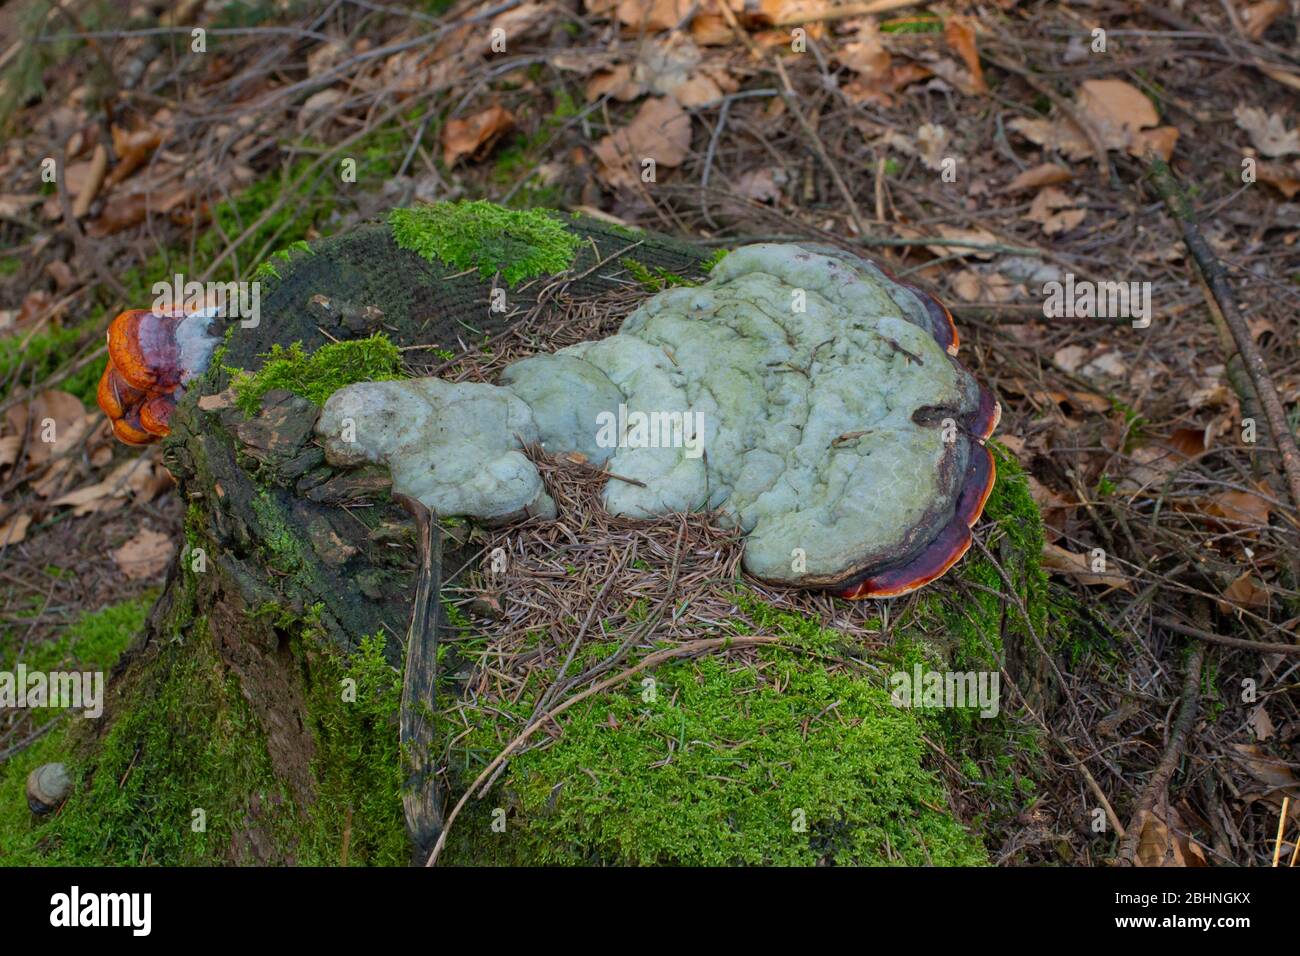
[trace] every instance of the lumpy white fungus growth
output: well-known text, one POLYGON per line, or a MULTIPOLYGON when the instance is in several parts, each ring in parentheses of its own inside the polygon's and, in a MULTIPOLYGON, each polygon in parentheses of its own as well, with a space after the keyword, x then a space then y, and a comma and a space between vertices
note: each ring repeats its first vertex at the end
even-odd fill
POLYGON ((646 300, 611 337, 524 359, 505 369, 500 386, 450 384, 434 379, 358 384, 341 389, 328 400, 317 427, 331 463, 384 462, 390 467, 395 490, 419 499, 434 511, 496 521, 555 514, 537 470, 521 452, 522 443, 540 442, 551 453, 580 452, 593 464, 632 481, 609 479, 602 495, 612 514, 635 517, 715 509, 745 532, 745 568, 766 581, 828 585, 882 566, 898 566, 916 557, 953 521, 971 452, 985 434, 969 435, 981 409, 981 388, 947 351, 952 336, 918 295, 852 255, 781 244, 758 244, 732 251, 702 286, 670 288, 646 300))

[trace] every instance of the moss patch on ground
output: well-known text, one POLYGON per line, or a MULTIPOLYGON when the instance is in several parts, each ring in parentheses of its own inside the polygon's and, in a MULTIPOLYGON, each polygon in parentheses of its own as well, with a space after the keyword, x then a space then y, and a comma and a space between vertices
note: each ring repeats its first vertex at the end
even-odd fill
MULTIPOLYGON (((292 862, 309 865, 402 865, 409 861, 401 810, 397 731, 401 675, 385 660, 382 637, 368 638, 348 659, 320 642, 309 614, 292 646, 308 674, 306 720, 317 744, 313 769, 318 797, 309 808, 298 808, 276 779, 260 725, 246 702, 236 677, 224 667, 205 618, 188 620, 183 641, 162 643, 151 658, 124 678, 133 707, 110 714, 111 726, 96 745, 86 746, 84 730, 70 718, 36 744, 0 766, 0 865, 206 865, 227 863, 292 862), (64 807, 48 820, 32 816, 25 805, 25 778, 34 766, 54 760, 66 762, 77 785, 64 807)), ((71 652, 83 668, 111 662, 142 624, 152 598, 144 598, 89 616, 28 665, 55 667, 71 652)))
POLYGON ((476 270, 482 278, 490 278, 499 273, 510 286, 527 279, 562 272, 572 265, 580 240, 553 214, 540 210, 510 210, 485 201, 459 201, 393 210, 388 219, 397 246, 414 252, 427 260, 440 262, 456 271, 476 270))
MULTIPOLYGON (((31 670, 59 670, 106 671, 112 666, 143 623, 156 595, 148 594, 80 616, 58 640, 32 645, 23 654, 22 663, 31 670)), ((70 760, 69 730, 78 730, 74 722, 85 719, 75 714, 63 714, 53 728, 31 746, 0 763, 0 865, 19 865, 42 861, 37 844, 45 834, 37 825, 26 804, 25 781, 31 770, 45 762, 70 760)), ((0 652, 0 670, 13 670, 17 662, 17 641, 7 633, 0 652)), ((58 713, 41 714, 33 729, 58 713)))
POLYGON ((275 389, 284 389, 320 405, 338 389, 357 382, 403 379, 399 349, 384 335, 376 334, 368 338, 326 344, 309 354, 304 351, 301 342, 295 342, 287 350, 277 344, 265 355, 262 367, 255 373, 229 368, 238 407, 249 416, 256 414, 265 393, 275 389))
MULTIPOLYGON (((987 861, 981 844, 951 817, 941 781, 921 765, 925 747, 917 720, 891 703, 888 692, 862 675, 827 671, 797 649, 763 648, 757 666, 710 657, 667 664, 653 672, 653 684, 633 683, 585 702, 565 717, 561 739, 515 758, 502 789, 454 828, 449 862, 658 865, 979 864, 987 861)), ((466 737, 465 752, 494 750, 493 737, 479 729, 466 737)), ((523 701, 514 715, 525 719, 532 703, 523 701)))

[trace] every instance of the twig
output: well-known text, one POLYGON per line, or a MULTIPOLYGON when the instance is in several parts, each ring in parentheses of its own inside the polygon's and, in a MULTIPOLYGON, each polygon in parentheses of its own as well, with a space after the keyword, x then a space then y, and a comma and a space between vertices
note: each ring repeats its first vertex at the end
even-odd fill
POLYGON ((869 233, 854 197, 826 149, 821 139, 798 105, 799 98, 792 85, 787 72, 779 56, 773 56, 772 60, 781 79, 784 90, 782 96, 792 114, 803 129, 828 172, 845 202, 858 235, 865 236, 869 233))
POLYGON ((1220 635, 1177 622, 1168 618, 1155 618, 1157 624, 1182 635, 1206 642, 1218 644, 1261 653, 1300 656, 1300 645, 1257 641, 1220 635))
POLYGON ((1182 703, 1166 748, 1161 760, 1144 789, 1133 817, 1133 821, 1122 841, 1114 866, 1133 866, 1142 829, 1141 819, 1144 814, 1151 812, 1157 799, 1164 794, 1169 782, 1182 756, 1188 735, 1196 718, 1199 705, 1201 674, 1206 651, 1203 644, 1196 644, 1189 657, 1182 692, 1182 703))
POLYGON ((1238 308, 1227 279, 1226 269, 1205 240, 1198 227, 1194 211, 1168 165, 1158 157, 1149 158, 1150 178, 1170 211, 1180 223, 1184 243, 1214 296, 1254 388, 1277 448, 1293 503, 1300 511, 1300 452, 1269 370, 1238 308))

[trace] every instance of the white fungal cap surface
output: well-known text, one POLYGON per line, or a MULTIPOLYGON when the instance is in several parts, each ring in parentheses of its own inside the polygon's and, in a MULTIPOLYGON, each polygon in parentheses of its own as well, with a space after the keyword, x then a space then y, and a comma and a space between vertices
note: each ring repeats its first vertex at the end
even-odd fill
POLYGON ((555 508, 534 465, 521 453, 521 444, 538 442, 538 434, 530 408, 509 390, 481 383, 449 383, 433 378, 354 384, 338 391, 327 400, 315 430, 325 439, 326 458, 334 464, 352 465, 367 461, 389 465, 395 490, 420 501, 436 515, 471 515, 489 522, 506 522, 529 516, 555 517, 555 508))
POLYGON ((946 351, 933 315, 917 296, 864 261, 839 252, 824 254, 793 245, 761 244, 732 251, 702 286, 671 288, 646 300, 612 337, 517 361, 502 374, 503 387, 446 384, 436 380, 349 386, 330 398, 319 426, 332 461, 387 461, 396 487, 439 512, 495 519, 554 511, 533 468, 518 452, 517 435, 557 453, 576 451, 624 479, 607 482, 603 501, 610 513, 643 518, 670 512, 718 509, 745 532, 745 568, 762 579, 796 584, 832 584, 871 569, 904 564, 924 551, 953 520, 973 445, 969 427, 980 412, 981 388, 946 351), (357 420, 357 441, 343 446, 336 437, 345 414, 357 420), (637 414, 652 420, 640 429, 637 414))

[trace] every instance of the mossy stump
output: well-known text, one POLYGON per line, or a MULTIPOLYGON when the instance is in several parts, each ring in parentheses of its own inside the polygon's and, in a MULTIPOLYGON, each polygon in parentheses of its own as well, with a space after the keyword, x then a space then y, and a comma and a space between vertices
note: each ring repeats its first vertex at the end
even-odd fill
MULTIPOLYGON (((310 436, 319 402, 349 381, 402 375, 401 346, 481 347, 535 307, 553 308, 554 273, 563 273, 571 300, 703 277, 712 256, 690 245, 581 218, 469 203, 411 211, 273 258, 260 271, 263 308, 257 327, 232 326, 212 368, 178 408, 163 456, 188 504, 185 543, 145 624, 112 673, 105 715, 54 735, 31 758, 64 759, 73 769, 77 789, 57 817, 0 833, 0 863, 157 864, 253 863, 400 864, 412 862, 403 826, 397 720, 402 652, 416 572, 413 525, 391 496, 383 469, 332 470, 310 436), (494 288, 506 289, 508 311, 493 310, 494 288)), ((918 663, 968 670, 1033 669, 1028 628, 1046 635, 1049 597, 1036 559, 1042 543, 1037 513, 1013 461, 999 453, 1000 476, 983 525, 1002 570, 973 552, 950 578, 925 591, 884 669, 830 673, 818 660, 841 636, 803 617, 775 612, 737 590, 747 625, 784 638, 745 666, 711 655, 663 664, 652 673, 654 693, 635 680, 594 696, 565 714, 554 742, 514 757, 485 800, 472 800, 451 831, 443 861, 452 864, 980 864, 988 858, 978 833, 964 823, 931 751, 933 738, 994 753, 1025 743, 1008 722, 949 712, 932 715, 895 706, 882 673, 918 663)), ((535 702, 527 695, 476 726, 438 728, 446 795, 453 801, 517 730, 535 702)), ((1030 781, 988 783, 1021 788, 1010 800, 1027 798, 1030 781)), ((14 773, 4 771, 0 788, 7 797, 14 773)))

